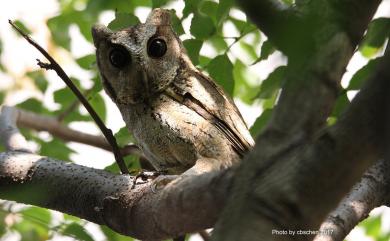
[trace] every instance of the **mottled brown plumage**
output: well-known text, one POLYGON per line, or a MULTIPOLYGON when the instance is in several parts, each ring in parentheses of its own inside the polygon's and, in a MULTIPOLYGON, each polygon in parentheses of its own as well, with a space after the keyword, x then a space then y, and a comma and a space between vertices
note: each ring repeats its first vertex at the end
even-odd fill
POLYGON ((118 107, 129 130, 134 136, 147 157, 155 168, 160 171, 166 171, 171 174, 195 174, 228 167, 237 162, 254 143, 240 113, 234 103, 213 80, 198 70, 190 61, 180 40, 172 30, 169 11, 160 9, 153 9, 146 22, 115 32, 101 25, 96 25, 92 29, 98 64, 104 88, 108 94, 118 107))

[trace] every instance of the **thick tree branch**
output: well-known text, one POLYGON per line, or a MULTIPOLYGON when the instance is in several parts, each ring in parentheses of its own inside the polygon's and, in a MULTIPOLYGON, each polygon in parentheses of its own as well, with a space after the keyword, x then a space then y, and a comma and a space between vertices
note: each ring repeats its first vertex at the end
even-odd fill
POLYGON ((139 184, 132 190, 133 177, 126 175, 115 175, 102 170, 99 170, 23 152, 0 153, 0 198, 39 206, 59 211, 77 216, 99 224, 105 224, 120 233, 145 240, 158 240, 198 231, 213 226, 223 206, 228 193, 233 173, 233 170, 210 173, 200 176, 193 176, 176 180, 163 188, 153 192, 151 187, 152 183, 139 184))
POLYGON ((390 171, 390 163, 386 160, 380 160, 365 173, 360 181, 356 184, 354 186, 351 191, 342 201, 337 208, 337 209, 330 213, 326 221, 320 227, 321 235, 316 235, 315 241, 342 241, 348 234, 358 223, 367 218, 371 210, 382 205, 389 203, 390 193, 390 176, 388 175, 390 171))
POLYGON ((299 134, 295 139, 291 137, 290 144, 284 146, 274 142, 273 136, 266 131, 260 138, 254 151, 248 155, 248 159, 238 169, 232 191, 232 195, 225 208, 222 217, 216 227, 214 240, 254 240, 253 238, 264 240, 310 240, 314 236, 279 236, 272 234, 272 230, 309 230, 316 231, 323 220, 329 212, 335 208, 343 196, 348 192, 361 176, 365 170, 377 160, 384 157, 386 138, 385 126, 388 108, 387 103, 387 94, 390 82, 390 51, 387 51, 382 63, 366 86, 360 91, 338 123, 318 133, 314 140, 307 145, 303 146, 299 134))

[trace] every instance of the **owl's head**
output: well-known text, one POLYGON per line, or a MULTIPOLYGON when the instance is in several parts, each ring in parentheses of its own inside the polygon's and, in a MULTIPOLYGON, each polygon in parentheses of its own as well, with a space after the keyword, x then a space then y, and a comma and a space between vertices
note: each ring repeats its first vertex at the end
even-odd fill
POLYGON ((113 100, 115 102, 119 104, 134 104, 142 102, 164 90, 174 79, 180 64, 180 57, 185 51, 181 42, 173 30, 170 21, 171 18, 169 10, 158 9, 154 9, 147 18, 146 22, 117 31, 113 31, 102 25, 96 25, 92 28, 92 32, 96 53, 97 61, 103 83, 104 88, 113 100))

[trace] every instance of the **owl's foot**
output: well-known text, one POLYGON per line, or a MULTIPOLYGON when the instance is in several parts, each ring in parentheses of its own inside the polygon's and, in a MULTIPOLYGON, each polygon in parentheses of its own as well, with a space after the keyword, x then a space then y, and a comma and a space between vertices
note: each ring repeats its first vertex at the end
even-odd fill
POLYGON ((159 176, 164 174, 164 172, 162 171, 140 171, 135 177, 133 181, 133 184, 131 188, 133 189, 137 183, 137 182, 140 178, 143 182, 144 183, 148 181, 149 180, 153 180, 157 178, 159 176))
POLYGON ((159 190, 160 190, 164 187, 169 183, 178 178, 180 176, 178 175, 163 175, 159 176, 154 179, 152 184, 151 187, 152 192, 155 193, 159 190))

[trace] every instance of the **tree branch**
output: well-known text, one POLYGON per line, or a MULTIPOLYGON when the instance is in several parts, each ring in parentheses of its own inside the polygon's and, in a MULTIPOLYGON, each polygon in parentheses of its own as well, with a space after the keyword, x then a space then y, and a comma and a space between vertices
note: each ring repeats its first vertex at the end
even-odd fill
POLYGON ((99 224, 104 224, 122 234, 145 240, 157 240, 180 236, 180 234, 196 232, 205 228, 210 228, 215 222, 224 204, 226 196, 229 192, 230 183, 233 173, 232 169, 221 172, 208 173, 201 176, 193 176, 183 177, 154 192, 151 187, 154 183, 137 184, 136 188, 132 189, 133 177, 126 175, 117 175, 104 171, 64 162, 32 154, 19 152, 0 153, 0 198, 39 206, 71 214, 99 224))
MULTIPOLYGON (((214 240, 254 240, 254 238, 264 240, 293 240, 298 237, 273 235, 271 230, 309 230, 316 231, 329 212, 335 208, 343 197, 359 179, 365 170, 377 160, 384 157, 385 146, 387 142, 385 125, 388 111, 387 93, 390 88, 390 69, 390 50, 386 54, 377 70, 368 83, 357 95, 346 112, 335 125, 317 133, 316 139, 303 146, 299 135, 290 139, 289 145, 276 143, 274 137, 265 131, 260 137, 257 142, 258 147, 243 161, 236 174, 231 197, 228 201, 221 218, 216 227, 214 240)), ((314 236, 299 236, 298 240, 309 240, 314 236)))
MULTIPOLYGON (((7 111, 1 115, 8 120, 8 125, 11 125, 13 130, 19 132, 16 126, 33 129, 39 131, 46 131, 55 136, 65 141, 71 141, 81 143, 103 149, 108 151, 112 151, 111 147, 104 137, 92 135, 75 130, 63 125, 55 118, 34 113, 29 111, 7 106, 1 107, 7 111)), ((134 155, 143 156, 142 152, 135 144, 130 144, 120 148, 120 151, 123 156, 134 154, 134 155)), ((26 144, 20 141, 19 145, 24 148, 26 144)), ((0 124, 0 127, 4 128, 5 124, 0 124)), ((11 150, 17 150, 15 149, 8 149, 11 150)))
POLYGON ((314 241, 342 241, 348 234, 358 223, 367 218, 371 210, 382 205, 389 203, 390 193, 390 177, 388 174, 390 171, 390 163, 386 160, 380 160, 365 173, 360 181, 356 184, 354 186, 349 194, 342 200, 337 209, 330 213, 328 217, 322 225, 321 224, 320 231, 321 235, 317 235, 314 241))

